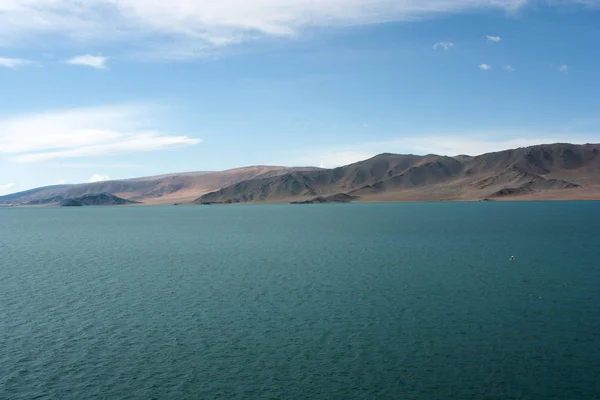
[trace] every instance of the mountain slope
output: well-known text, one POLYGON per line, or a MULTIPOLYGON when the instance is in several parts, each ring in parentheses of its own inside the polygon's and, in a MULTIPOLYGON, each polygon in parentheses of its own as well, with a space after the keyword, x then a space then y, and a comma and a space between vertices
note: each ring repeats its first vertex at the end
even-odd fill
POLYGON ((367 185, 357 190, 352 191, 353 194, 364 195, 369 193, 373 193, 398 190, 438 184, 452 179, 458 176, 464 168, 464 164, 454 158, 448 157, 429 156, 424 158, 397 175, 386 177, 387 179, 381 180, 372 185, 367 185))
POLYGON ((100 193, 109 193, 119 197, 135 201, 141 201, 147 204, 167 204, 175 202, 191 201, 201 195, 212 191, 267 174, 275 176, 297 170, 312 170, 316 168, 291 168, 275 166, 255 166, 216 172, 192 172, 122 180, 109 181, 85 184, 52 186, 35 189, 0 197, 0 204, 40 205, 45 204, 58 204, 65 199, 100 193))
POLYGON ((577 198, 581 192, 583 198, 600 198, 600 145, 577 145, 557 143, 490 153, 474 157, 462 155, 455 157, 382 154, 370 159, 335 169, 303 172, 298 170, 290 174, 247 180, 199 197, 195 203, 279 202, 310 200, 316 196, 329 196, 342 193, 360 197, 362 201, 445 200, 473 200, 491 197, 502 198, 525 196, 556 198, 577 198))
MULTIPOLYGON (((474 157, 469 164, 468 173, 475 175, 482 172, 493 170, 501 170, 513 165, 524 171, 542 175, 553 174, 563 174, 575 171, 578 179, 588 179, 588 175, 600 172, 600 145, 596 144, 577 145, 561 143, 546 145, 541 145, 485 154, 474 157)), ((590 182, 600 183, 600 178, 597 174, 590 182)))
POLYGON ((333 169, 327 169, 311 171, 295 171, 287 174, 270 177, 262 177, 242 182, 205 195, 197 199, 195 203, 222 202, 282 201, 292 198, 314 197, 320 195, 328 195, 355 190, 366 185, 374 184, 404 171, 428 156, 382 154, 364 161, 333 169))

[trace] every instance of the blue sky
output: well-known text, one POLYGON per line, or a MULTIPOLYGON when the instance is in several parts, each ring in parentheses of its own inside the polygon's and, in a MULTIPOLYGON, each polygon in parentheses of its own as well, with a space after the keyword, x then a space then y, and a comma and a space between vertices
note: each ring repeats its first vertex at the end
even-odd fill
POLYGON ((0 0, 0 194, 56 183, 74 183, 197 170, 218 170, 256 164, 338 166, 363 159, 382 152, 456 154, 479 154, 490 151, 549 142, 600 143, 600 0, 245 0, 148 2, 144 0, 0 0))

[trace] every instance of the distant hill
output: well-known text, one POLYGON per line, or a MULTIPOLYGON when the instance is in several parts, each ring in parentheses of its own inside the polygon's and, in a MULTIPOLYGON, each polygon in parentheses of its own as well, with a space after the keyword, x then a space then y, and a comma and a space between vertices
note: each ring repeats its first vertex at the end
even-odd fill
POLYGON ((109 193, 101 193, 97 194, 88 194, 80 197, 67 199, 61 203, 61 207, 68 207, 91 206, 102 206, 125 205, 140 204, 139 202, 123 199, 119 197, 113 195, 109 193))
POLYGON ((216 172, 191 172, 131 179, 72 185, 58 185, 39 188, 0 197, 0 204, 31 205, 57 205, 66 199, 84 196, 88 194, 109 193, 122 198, 137 201, 141 201, 147 204, 170 204, 176 202, 190 202, 203 194, 247 180, 264 176, 275 176, 295 171, 313 170, 317 168, 291 168, 276 166, 255 166, 216 172))
POLYGON ((323 199, 346 199, 345 194, 355 201, 454 201, 518 199, 600 199, 600 144, 577 145, 562 143, 555 143, 495 152, 476 156, 462 155, 454 157, 435 155, 405 155, 385 153, 363 161, 333 169, 324 169, 312 167, 292 168, 277 166, 255 166, 216 172, 192 172, 123 180, 74 185, 61 185, 39 188, 0 197, 0 205, 59 205, 67 199, 80 197, 90 194, 107 193, 124 199, 152 204, 192 203, 201 204, 229 203, 318 202, 323 199))
POLYGON ((329 196, 341 193, 360 197, 360 201, 440 201, 518 198, 527 199, 600 199, 600 145, 595 144, 579 145, 557 143, 484 154, 474 157, 463 155, 455 157, 432 155, 421 156, 411 155, 382 154, 367 160, 334 169, 311 171, 295 171, 270 177, 259 177, 241 182, 201 196, 194 202, 205 203, 271 202, 306 201, 318 196, 329 196))

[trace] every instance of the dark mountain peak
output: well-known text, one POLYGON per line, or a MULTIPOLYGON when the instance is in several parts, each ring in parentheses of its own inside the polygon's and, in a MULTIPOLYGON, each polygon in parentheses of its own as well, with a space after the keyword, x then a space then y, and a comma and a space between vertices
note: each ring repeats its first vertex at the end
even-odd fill
POLYGON ((104 193, 92 194, 88 194, 80 197, 67 199, 62 202, 61 207, 87 206, 98 206, 117 205, 140 204, 139 202, 124 199, 113 195, 109 193, 103 192, 104 193))

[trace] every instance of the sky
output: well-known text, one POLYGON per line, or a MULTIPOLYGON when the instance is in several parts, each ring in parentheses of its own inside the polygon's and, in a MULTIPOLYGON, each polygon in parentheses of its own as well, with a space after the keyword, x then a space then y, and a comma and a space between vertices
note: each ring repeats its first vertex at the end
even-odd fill
POLYGON ((219 0, 85 0, 0 0, 0 195, 46 185, 118 179, 188 171, 220 170, 251 165, 269 165, 334 167, 365 159, 382 152, 423 154, 474 155, 511 148, 552 142, 599 143, 600 135, 600 0, 219 0))

